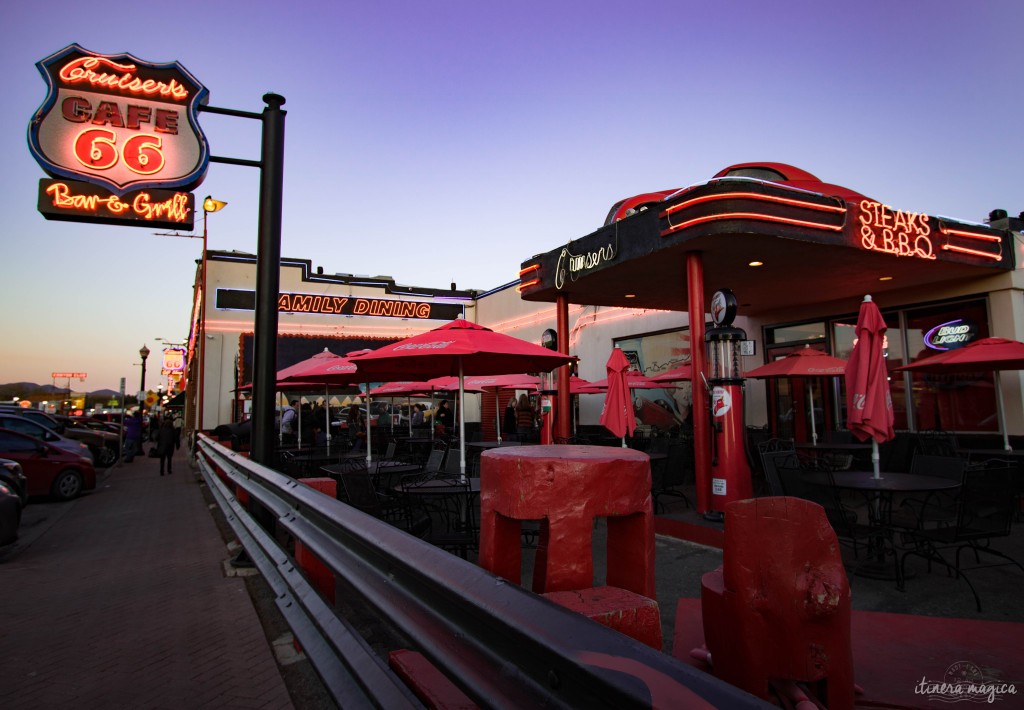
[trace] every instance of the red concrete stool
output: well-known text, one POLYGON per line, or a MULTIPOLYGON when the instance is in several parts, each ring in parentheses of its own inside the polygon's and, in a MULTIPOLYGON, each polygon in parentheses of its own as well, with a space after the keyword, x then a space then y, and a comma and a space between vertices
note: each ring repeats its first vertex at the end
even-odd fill
POLYGON ((554 445, 550 446, 508 447, 485 452, 481 457, 481 517, 479 563, 483 568, 518 584, 521 578, 521 521, 541 520, 547 547, 537 550, 533 590, 538 593, 574 592, 566 595, 550 595, 555 600, 605 624, 617 618, 621 631, 661 650, 660 614, 655 599, 654 531, 649 457, 640 451, 616 447, 554 445), (592 529, 595 518, 607 518, 608 535, 606 587, 593 588, 592 529))
POLYGON ((812 683, 820 700, 831 710, 854 708, 854 684, 850 626, 851 620, 850 591, 836 536, 821 507, 807 500, 787 497, 772 497, 732 502, 726 506, 725 544, 722 567, 702 577, 702 614, 705 638, 715 676, 762 698, 769 699, 769 680, 812 683))

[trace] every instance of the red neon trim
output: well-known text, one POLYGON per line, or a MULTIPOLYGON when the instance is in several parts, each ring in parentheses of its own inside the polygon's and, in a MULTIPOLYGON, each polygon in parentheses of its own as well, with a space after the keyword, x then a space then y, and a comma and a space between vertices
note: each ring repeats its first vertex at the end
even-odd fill
POLYGON ((520 277, 532 271, 536 270, 540 268, 540 264, 535 264, 522 269, 518 272, 520 277))
POLYGON ((734 192, 696 197, 663 210, 666 216, 689 206, 711 201, 735 198, 745 198, 805 207, 811 209, 841 213, 845 213, 846 206, 822 205, 794 199, 749 192, 734 192))
POLYGON ((533 279, 533 280, 523 283, 516 287, 517 292, 521 292, 525 289, 540 282, 540 279, 533 279))
POLYGON ((1002 261, 1002 254, 995 254, 953 245, 945 244, 940 247, 944 250, 954 251, 970 255, 991 259, 995 261, 1002 261))
POLYGON ((992 242, 1002 242, 1002 236, 987 235, 940 227, 940 230, 942 234, 952 235, 992 242))
POLYGON ((693 226, 707 222, 729 219, 750 219, 774 222, 834 231, 842 231, 842 225, 829 225, 807 221, 766 215, 757 213, 727 213, 696 218, 677 225, 671 225, 669 229, 663 231, 662 236, 693 226))

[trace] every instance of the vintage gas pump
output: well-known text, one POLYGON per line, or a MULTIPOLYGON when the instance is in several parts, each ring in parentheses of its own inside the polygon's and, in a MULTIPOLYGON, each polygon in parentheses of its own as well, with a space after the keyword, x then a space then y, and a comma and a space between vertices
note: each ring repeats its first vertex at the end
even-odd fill
MULTIPOLYGON (((551 372, 541 372, 539 376, 540 382, 540 444, 554 444, 553 431, 557 393, 556 375, 551 372)), ((542 333, 540 345, 545 348, 553 351, 558 351, 557 332, 552 329, 547 329, 542 333)))
POLYGON ((747 335, 742 329, 730 327, 736 315, 736 299, 731 291, 722 288, 713 295, 710 309, 714 326, 706 332, 705 337, 710 386, 712 466, 711 512, 705 517, 721 519, 726 503, 752 497, 751 472, 745 450, 743 383, 740 348, 747 335))

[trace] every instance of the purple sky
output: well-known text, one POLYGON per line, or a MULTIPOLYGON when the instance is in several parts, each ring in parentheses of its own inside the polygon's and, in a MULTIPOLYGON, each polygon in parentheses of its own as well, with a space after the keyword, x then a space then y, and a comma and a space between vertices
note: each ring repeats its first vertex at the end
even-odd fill
MULTIPOLYGON (((129 52, 147 61, 179 61, 210 90, 210 105, 260 112, 268 90, 286 96, 287 117, 282 256, 310 259, 328 273, 385 274, 406 285, 488 289, 514 280, 521 260, 597 229, 612 202, 632 194, 698 183, 731 163, 761 160, 789 163, 901 209, 981 222, 994 207, 1016 214, 1024 208, 1016 166, 1023 152, 1020 37, 1024 6, 1019 0, 874 0, 836 5, 817 2, 480 2, 192 2, 99 6, 56 0, 0 8, 5 104, 0 116, 5 173, 2 195, 4 336, 0 345, 0 381, 50 382, 51 371, 88 371, 84 389, 138 387, 138 347, 186 338, 198 240, 154 236, 154 230, 47 222, 36 211, 37 182, 44 174, 27 149, 27 122, 46 94, 34 63, 73 42, 99 53, 129 52)), ((212 194, 230 205, 209 219, 210 248, 256 251, 258 170, 213 164, 196 197, 212 194)), ((201 121, 215 155, 259 158, 258 122, 203 114, 201 121)))

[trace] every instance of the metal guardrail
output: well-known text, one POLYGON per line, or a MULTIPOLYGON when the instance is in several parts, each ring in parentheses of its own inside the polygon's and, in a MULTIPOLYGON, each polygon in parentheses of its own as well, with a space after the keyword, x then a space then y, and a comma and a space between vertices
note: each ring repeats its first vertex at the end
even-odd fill
POLYGON ((284 530, 297 539, 382 618, 482 708, 616 708, 688 707, 755 708, 772 707, 759 699, 499 577, 245 457, 200 436, 198 458, 203 477, 250 558, 276 594, 278 606, 325 685, 341 707, 421 707, 419 702, 355 628, 315 591, 268 525, 284 530), (252 513, 239 502, 234 492, 245 491, 252 513))

